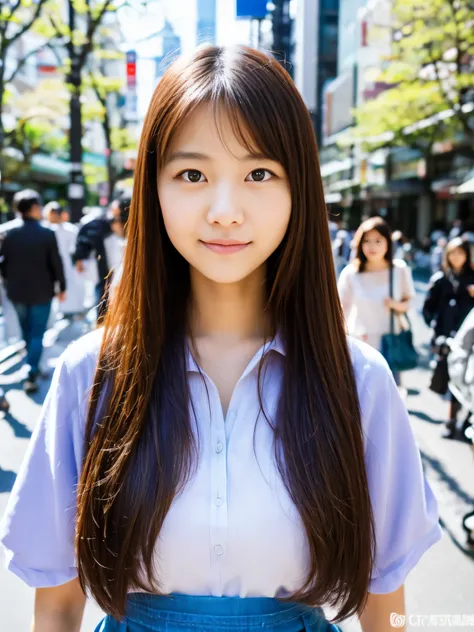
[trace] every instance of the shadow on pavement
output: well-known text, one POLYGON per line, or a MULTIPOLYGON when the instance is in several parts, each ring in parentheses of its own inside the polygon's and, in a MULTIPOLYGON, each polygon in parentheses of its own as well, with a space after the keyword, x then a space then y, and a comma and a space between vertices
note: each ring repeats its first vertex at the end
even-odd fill
POLYGON ((16 478, 16 473, 12 472, 13 471, 3 470, 0 466, 0 493, 11 492, 14 483, 16 478))
POLYGON ((32 435, 32 434, 28 427, 23 424, 16 419, 11 413, 7 413, 3 415, 3 420, 10 425, 14 433, 15 437, 29 439, 32 435))
POLYGON ((458 539, 451 529, 447 526, 445 522, 440 518, 440 523, 445 532, 446 532, 453 543, 458 549, 468 557, 474 560, 474 550, 471 549, 460 543, 458 539))
POLYGON ((409 409, 411 410, 408 410, 409 415, 417 418, 421 420, 435 425, 439 425, 443 423, 443 421, 441 420, 436 420, 431 417, 422 411, 414 410, 409 409))
POLYGON ((440 478, 446 483, 449 488, 458 498, 469 506, 474 506, 474 497, 465 491, 459 484, 457 480, 447 473, 442 463, 439 459, 429 456, 421 450, 420 452, 423 464, 428 466, 437 473, 440 478))
POLYGON ((461 521, 462 515, 471 510, 474 505, 474 498, 460 486, 459 482, 448 473, 443 464, 439 459, 429 456, 422 449, 420 452, 424 470, 431 469, 447 487, 449 491, 456 497, 453 501, 455 505, 451 507, 452 513, 455 515, 459 514, 459 529, 451 520, 447 521, 440 517, 440 523, 458 549, 462 551, 465 555, 474 559, 474 552, 461 537, 461 532, 463 533, 461 527, 461 521))

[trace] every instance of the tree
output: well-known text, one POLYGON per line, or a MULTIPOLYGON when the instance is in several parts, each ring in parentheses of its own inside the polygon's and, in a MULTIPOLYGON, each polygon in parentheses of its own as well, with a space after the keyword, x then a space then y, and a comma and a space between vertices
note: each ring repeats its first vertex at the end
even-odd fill
MULTIPOLYGON (((71 184, 76 185, 75 190, 80 190, 83 185, 82 162, 82 111, 81 96, 84 72, 107 14, 114 13, 126 7, 132 7, 137 8, 146 5, 145 0, 68 0, 69 16, 67 25, 61 18, 60 5, 51 5, 51 9, 46 13, 43 22, 43 32, 55 41, 56 45, 63 47, 67 54, 67 79, 71 92, 70 111, 71 115, 70 138, 71 184)), ((82 213, 83 196, 75 194, 70 196, 70 205, 71 215, 74 221, 79 220, 82 213)))
POLYGON ((424 3, 417 0, 394 0, 393 11, 393 37, 392 54, 384 70, 376 71, 372 79, 388 87, 373 100, 365 103, 355 111, 356 126, 352 134, 352 141, 361 142, 370 150, 382 146, 408 146, 420 150, 426 162, 425 196, 432 198, 430 185, 433 172, 433 158, 432 149, 435 142, 462 135, 467 142, 465 151, 471 152, 474 141, 474 119, 472 113, 474 109, 474 5, 471 0, 430 0, 424 3))
MULTIPOLYGON (((124 86, 123 80, 113 77, 109 77, 97 70, 90 69, 84 81, 85 87, 89 86, 96 96, 96 102, 88 101, 85 110, 85 119, 99 120, 102 126, 106 148, 108 196, 110 202, 119 175, 116 167, 119 153, 136 148, 136 140, 129 130, 121 124, 114 124, 112 109, 116 105, 124 86)), ((125 58, 122 54, 111 51, 96 51, 95 56, 101 61, 125 58)), ((105 70, 102 63, 102 70, 105 70)))
MULTIPOLYGON (((30 57, 35 56, 45 45, 44 41, 38 48, 32 49, 9 70, 11 53, 19 40, 28 32, 34 28, 48 0, 37 0, 34 5, 31 0, 2 0, 0 7, 0 176, 4 168, 3 164, 5 140, 5 131, 3 117, 3 112, 7 95, 7 86, 13 82, 30 57)), ((3 205, 3 178, 0 178, 0 204, 3 205)))
POLYGON ((13 108, 16 113, 16 125, 6 133, 9 147, 18 150, 22 153, 22 169, 28 169, 31 165, 31 160, 36 153, 43 151, 50 153, 64 153, 67 148, 67 136, 68 92, 61 80, 44 80, 38 84, 34 90, 27 91, 12 101, 13 108))

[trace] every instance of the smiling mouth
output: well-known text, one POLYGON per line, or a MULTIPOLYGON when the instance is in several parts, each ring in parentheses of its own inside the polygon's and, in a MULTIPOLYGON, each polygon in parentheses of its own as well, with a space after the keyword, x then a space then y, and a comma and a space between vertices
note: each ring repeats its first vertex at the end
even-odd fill
POLYGON ((208 241, 208 242, 200 240, 200 243, 213 252, 220 254, 233 254, 242 250, 246 248, 252 242, 241 242, 233 240, 222 240, 208 241))

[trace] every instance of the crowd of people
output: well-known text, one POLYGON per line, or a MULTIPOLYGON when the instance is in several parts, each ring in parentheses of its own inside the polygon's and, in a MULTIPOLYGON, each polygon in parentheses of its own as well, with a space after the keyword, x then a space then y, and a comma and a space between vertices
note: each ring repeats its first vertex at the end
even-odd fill
MULTIPOLYGON (((68 212, 56 201, 50 202, 43 207, 40 195, 30 188, 17 193, 13 201, 18 217, 0 226, 0 269, 2 280, 2 308, 4 319, 4 334, 7 341, 24 339, 26 347, 26 362, 30 369, 24 384, 25 393, 32 394, 38 390, 38 380, 42 374, 40 367, 43 337, 47 328, 54 323, 59 316, 69 319, 83 318, 90 309, 96 307, 98 323, 102 320, 106 311, 111 287, 115 286, 120 275, 120 265, 125 244, 125 227, 127 222, 130 197, 126 195, 112 202, 109 208, 85 215, 82 221, 77 225, 70 223, 68 212)), ((2 396, 3 408, 7 407, 6 400, 2 396)))
MULTIPOLYGON (((449 410, 442 434, 445 439, 456 439, 474 444, 474 429, 470 419, 474 408, 474 263, 471 257, 472 247, 468 235, 460 233, 460 223, 456 222, 448 238, 443 235, 434 235, 430 261, 433 274, 423 303, 422 314, 425 322, 432 332, 430 351, 432 355, 431 365, 433 372, 430 389, 449 400, 449 410), (457 419, 463 410, 463 419, 457 419)), ((349 332, 383 353, 391 366, 396 383, 402 388, 400 373, 384 352, 384 337, 391 335, 397 337, 403 329, 410 331, 410 321, 406 318, 415 296, 411 265, 414 261, 399 230, 392 233, 383 218, 376 217, 364 221, 351 239, 346 231, 338 231, 333 242, 334 263, 339 278, 338 285, 341 302, 349 332)), ((463 518, 468 545, 474 545, 474 511, 463 518)))

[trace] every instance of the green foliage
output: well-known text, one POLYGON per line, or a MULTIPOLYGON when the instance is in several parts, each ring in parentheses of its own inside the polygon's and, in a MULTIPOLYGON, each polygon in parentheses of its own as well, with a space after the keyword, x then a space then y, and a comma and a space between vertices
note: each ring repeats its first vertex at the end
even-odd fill
POLYGON ((68 145, 67 132, 68 94, 60 80, 46 80, 39 83, 37 87, 12 100, 12 105, 17 115, 16 125, 11 129, 6 130, 6 145, 21 151, 24 157, 24 166, 28 165, 35 152, 42 151, 49 153, 61 153, 65 151, 68 145))
POLYGON ((137 140, 135 136, 131 134, 130 130, 127 128, 113 128, 111 134, 111 146, 112 151, 117 152, 121 152, 126 151, 133 150, 137 148, 137 140))
POLYGON ((89 187, 95 186, 102 183, 107 181, 107 171, 105 167, 99 167, 91 165, 85 164, 83 167, 84 176, 86 184, 89 187))
POLYGON ((354 112, 356 123, 351 139, 363 139, 367 147, 376 147, 388 141, 380 139, 382 135, 393 134, 391 142, 396 144, 416 146, 421 148, 430 146, 436 141, 461 131, 470 136, 474 136, 474 131, 470 126, 469 115, 462 111, 463 95, 468 90, 474 90, 474 68, 471 56, 474 51, 474 6, 471 0, 431 0, 421 3, 417 0, 394 0, 393 15, 395 36, 392 48, 392 56, 386 68, 382 69, 371 78, 390 87, 373 100, 365 103, 354 112), (429 118, 432 123, 421 128, 415 124, 429 118), (453 111, 452 117, 438 116, 449 110, 453 111))

